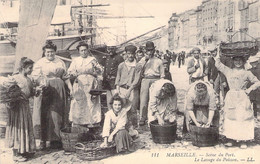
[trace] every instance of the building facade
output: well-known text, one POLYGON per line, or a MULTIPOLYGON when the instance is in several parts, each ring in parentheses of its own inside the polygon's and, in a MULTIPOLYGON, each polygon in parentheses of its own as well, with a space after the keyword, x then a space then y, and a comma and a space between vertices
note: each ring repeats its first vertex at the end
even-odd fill
MULTIPOLYGON (((231 42, 249 40, 260 40, 260 0, 204 0, 200 6, 193 10, 189 10, 179 14, 175 14, 174 17, 178 22, 175 26, 171 26, 171 31, 175 31, 174 35, 168 35, 169 46, 174 49, 190 48, 195 46, 199 46, 204 48, 209 47, 215 46, 221 42, 231 42)), ((169 19, 172 20, 173 16, 169 19)), ((169 30, 170 28, 170 22, 169 24, 169 30)))

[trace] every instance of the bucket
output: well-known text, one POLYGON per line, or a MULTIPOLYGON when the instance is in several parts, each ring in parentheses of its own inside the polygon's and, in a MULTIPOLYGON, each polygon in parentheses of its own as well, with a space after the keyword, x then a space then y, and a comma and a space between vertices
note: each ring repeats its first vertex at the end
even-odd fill
POLYGON ((175 122, 163 125, 164 126, 159 125, 157 120, 150 122, 150 128, 152 136, 153 142, 161 144, 169 144, 175 142, 176 137, 177 123, 175 122))
POLYGON ((87 134, 87 133, 89 130, 88 128, 78 127, 68 127, 60 130, 60 134, 63 147, 64 151, 67 152, 75 152, 75 144, 78 142, 84 141, 84 139, 87 134))
POLYGON ((202 147, 215 146, 217 143, 218 145, 219 135, 218 127, 212 126, 208 128, 198 127, 193 123, 190 124, 190 129, 192 140, 192 144, 195 146, 202 147))

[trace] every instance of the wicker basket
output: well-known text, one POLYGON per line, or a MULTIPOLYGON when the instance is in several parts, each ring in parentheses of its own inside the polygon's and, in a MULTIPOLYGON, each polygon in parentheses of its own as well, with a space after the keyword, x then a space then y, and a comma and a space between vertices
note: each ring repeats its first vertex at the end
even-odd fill
POLYGON ((75 145, 76 153, 79 158, 83 160, 88 160, 90 161, 95 160, 99 160, 112 156, 116 154, 116 147, 113 143, 113 145, 109 145, 108 147, 102 148, 99 146, 103 143, 102 142, 101 140, 95 140, 82 144, 84 143, 78 143, 75 145))
POLYGON ((190 128, 192 139, 192 144, 195 146, 202 147, 213 146, 217 144, 218 144, 219 137, 218 128, 216 127, 202 128, 204 127, 198 127, 193 123, 190 124, 190 128))
POLYGON ((174 122, 170 124, 166 124, 162 126, 160 125, 159 125, 157 120, 150 122, 150 127, 153 141, 156 143, 165 144, 173 143, 175 141, 176 137, 177 124, 178 123, 174 122))
POLYGON ((248 41, 244 41, 242 42, 224 43, 223 42, 220 44, 220 48, 221 52, 223 55, 232 57, 235 56, 246 56, 244 57, 251 56, 255 56, 258 51, 258 47, 256 42, 248 41))
POLYGON ((86 133, 87 135, 88 129, 89 128, 77 127, 66 127, 68 128, 61 129, 60 134, 62 141, 63 148, 65 152, 75 152, 75 144, 84 140, 86 133))

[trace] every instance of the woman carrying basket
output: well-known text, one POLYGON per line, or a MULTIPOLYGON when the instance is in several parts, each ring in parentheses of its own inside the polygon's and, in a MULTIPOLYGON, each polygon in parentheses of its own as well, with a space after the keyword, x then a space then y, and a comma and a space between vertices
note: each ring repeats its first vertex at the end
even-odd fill
POLYGON ((237 55, 232 58, 234 64, 233 68, 230 68, 221 63, 220 58, 220 52, 218 49, 218 54, 215 58, 216 63, 215 64, 218 70, 222 72, 226 76, 228 84, 230 88, 225 98, 224 112, 223 133, 229 140, 225 145, 228 146, 233 146, 235 140, 240 143, 240 148, 247 148, 246 141, 254 139, 254 118, 253 111, 251 108, 251 104, 248 95, 250 92, 256 89, 260 86, 260 81, 249 71, 245 70, 244 65, 246 61, 245 54, 237 55), (251 87, 247 88, 248 81, 254 84, 251 87))

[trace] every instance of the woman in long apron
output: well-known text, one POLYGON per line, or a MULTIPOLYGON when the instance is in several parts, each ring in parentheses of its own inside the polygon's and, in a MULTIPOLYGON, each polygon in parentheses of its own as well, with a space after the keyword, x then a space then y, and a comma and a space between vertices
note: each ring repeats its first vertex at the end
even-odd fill
POLYGON ((251 72, 244 69, 244 65, 247 60, 242 56, 237 56, 232 58, 234 64, 234 68, 230 68, 221 63, 219 56, 219 52, 215 59, 216 63, 215 64, 218 70, 222 72, 226 76, 228 84, 230 88, 225 98, 224 113, 223 131, 223 135, 230 141, 225 144, 227 146, 233 146, 234 142, 235 141, 239 142, 241 148, 247 148, 246 141, 253 140, 254 138, 254 117, 253 112, 250 101, 248 95, 252 90, 254 90, 260 86, 260 82, 251 72), (254 84, 249 88, 247 88, 248 81, 254 84))
POLYGON ((80 42, 77 48, 80 54, 81 55, 73 60, 68 70, 68 74, 72 76, 77 77, 76 78, 73 84, 73 89, 72 94, 73 98, 71 102, 70 112, 69 117, 72 122, 72 126, 86 126, 89 128, 94 130, 95 128, 100 126, 99 124, 101 120, 101 112, 100 95, 91 95, 90 92, 93 89, 99 89, 100 87, 103 70, 102 66, 98 63, 95 57, 91 56, 88 49, 88 45, 84 42, 80 42))
POLYGON ((45 88, 42 93, 42 95, 34 99, 33 121, 34 125, 34 130, 36 138, 41 140, 40 148, 46 148, 46 141, 50 141, 51 148, 60 148, 61 146, 60 130, 64 127, 67 122, 68 116, 67 106, 67 97, 65 89, 65 81, 71 91, 71 87, 72 88, 66 73, 66 67, 64 62, 60 59, 55 56, 57 48, 51 41, 47 41, 46 45, 43 48, 44 54, 45 56, 35 63, 34 68, 32 75, 37 84, 45 88))

